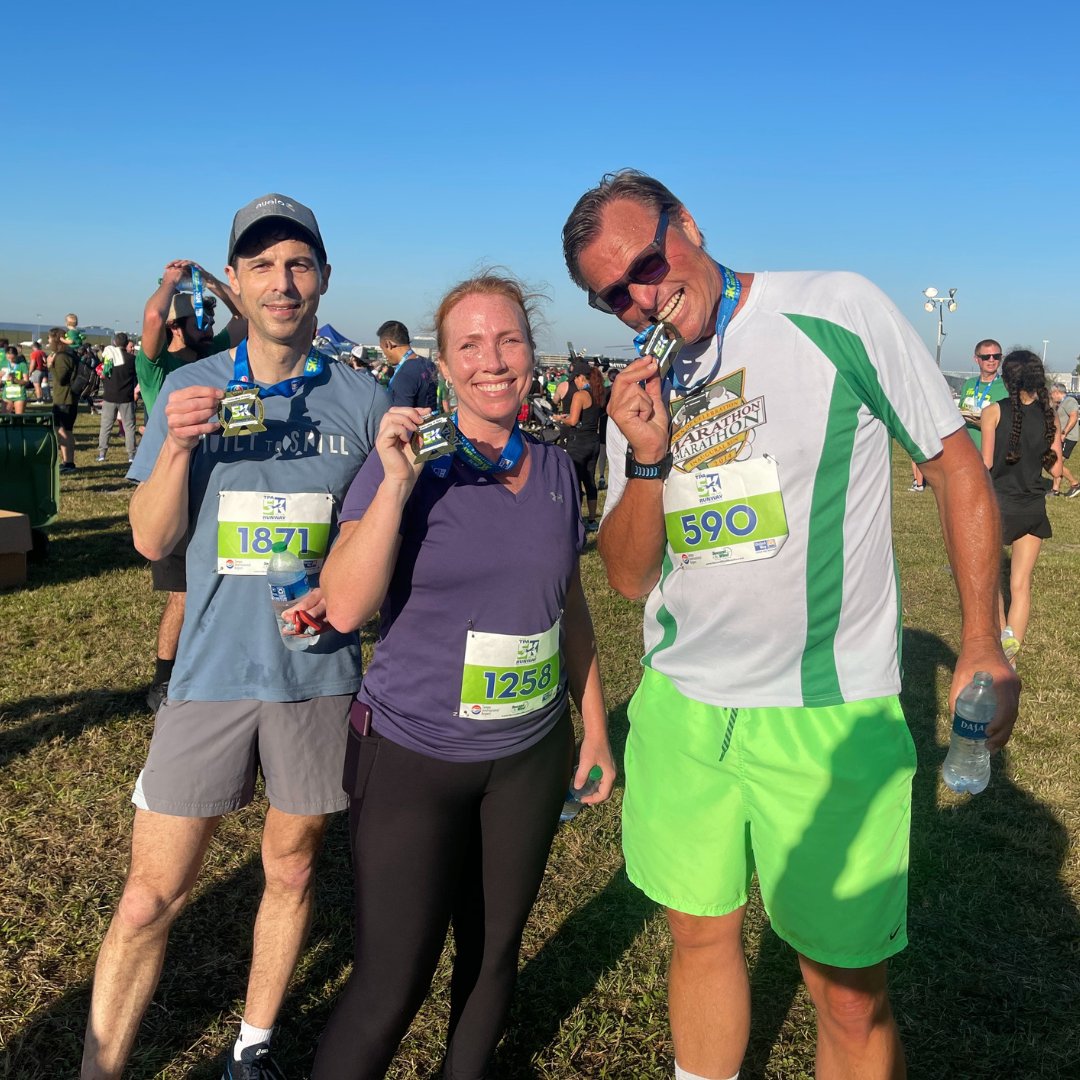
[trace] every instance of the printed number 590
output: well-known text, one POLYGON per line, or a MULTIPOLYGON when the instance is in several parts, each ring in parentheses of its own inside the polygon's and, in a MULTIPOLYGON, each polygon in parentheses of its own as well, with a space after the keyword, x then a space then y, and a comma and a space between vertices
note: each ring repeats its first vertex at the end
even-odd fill
POLYGON ((551 661, 539 668, 535 667, 500 672, 484 670, 483 675, 486 684, 485 697, 489 700, 506 700, 521 697, 527 698, 532 696, 538 691, 542 692, 549 686, 552 676, 551 661))
POLYGON ((758 523, 758 516, 752 507, 747 504, 739 503, 732 505, 723 513, 716 509, 709 509, 700 514, 694 513, 683 514, 680 518, 680 525, 683 531, 684 543, 690 546, 698 546, 706 533, 710 543, 715 544, 725 529, 735 537, 744 537, 753 532, 758 523))

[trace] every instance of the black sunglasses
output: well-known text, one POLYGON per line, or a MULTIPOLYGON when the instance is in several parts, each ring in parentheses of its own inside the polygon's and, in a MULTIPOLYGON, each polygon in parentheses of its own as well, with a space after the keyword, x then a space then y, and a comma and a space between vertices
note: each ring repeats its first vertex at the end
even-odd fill
POLYGON ((669 220, 670 205, 664 205, 661 209, 657 228, 652 242, 638 254, 622 278, 598 292, 589 291, 588 302, 590 306, 609 314, 618 315, 627 310, 633 303, 628 284, 654 285, 662 281, 669 271, 670 267, 664 253, 664 242, 669 220))
POLYGON ((1000 360, 1002 356, 1002 352, 991 352, 993 353, 981 354, 976 354, 977 359, 982 360, 1000 360))

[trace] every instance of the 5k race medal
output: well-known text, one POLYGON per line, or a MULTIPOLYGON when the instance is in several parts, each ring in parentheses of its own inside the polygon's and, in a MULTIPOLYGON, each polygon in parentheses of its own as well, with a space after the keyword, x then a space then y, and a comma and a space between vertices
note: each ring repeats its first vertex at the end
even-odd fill
POLYGON ((415 454, 414 463, 418 464, 428 460, 441 457, 453 452, 457 441, 457 429, 449 416, 435 414, 422 422, 413 437, 411 444, 415 454))
POLYGON ((230 437, 250 434, 265 431, 266 427, 263 422, 265 411, 257 386, 237 389, 228 389, 218 407, 218 419, 222 426, 221 437, 230 437))

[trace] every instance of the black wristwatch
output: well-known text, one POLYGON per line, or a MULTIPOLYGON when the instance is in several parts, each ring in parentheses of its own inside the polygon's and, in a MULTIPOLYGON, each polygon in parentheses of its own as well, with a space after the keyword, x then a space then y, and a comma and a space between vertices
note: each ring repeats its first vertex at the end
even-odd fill
POLYGON ((666 480, 672 465, 672 455, 670 451, 662 460, 654 464, 642 464, 634 458, 632 448, 628 446, 626 452, 625 475, 627 479, 666 480))

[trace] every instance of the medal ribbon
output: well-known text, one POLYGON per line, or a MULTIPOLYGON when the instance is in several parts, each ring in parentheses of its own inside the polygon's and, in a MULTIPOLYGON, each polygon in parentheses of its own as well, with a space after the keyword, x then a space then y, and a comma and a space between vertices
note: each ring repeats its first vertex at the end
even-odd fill
POLYGON ((977 380, 973 392, 973 396, 975 404, 980 410, 985 407, 985 403, 988 401, 992 389, 999 376, 996 372, 995 377, 988 383, 984 383, 981 379, 977 380), (985 392, 980 393, 981 389, 985 392))
POLYGON ((507 472, 516 467, 522 456, 524 449, 524 440, 516 419, 508 440, 497 461, 493 461, 477 449, 468 437, 461 432, 458 426, 458 417, 456 412, 450 417, 457 431, 455 447, 452 455, 448 454, 441 458, 436 459, 431 463, 436 475, 446 476, 454 456, 478 472, 483 473, 507 472))
POLYGON ((202 330, 204 326, 204 296, 202 276, 198 267, 193 264, 191 270, 193 307, 196 318, 198 330, 202 330))
MULTIPOLYGON (((741 296, 741 282, 735 273, 719 263, 715 264, 723 279, 723 288, 717 314, 715 333, 717 341, 717 355, 711 370, 703 377, 699 377, 691 383, 684 383, 677 370, 681 364, 677 356, 665 381, 669 381, 673 389, 684 395, 713 381, 719 372, 722 361, 723 338, 741 296)), ((634 337, 634 344, 640 353, 643 344, 652 327, 651 326, 634 337)))
POLYGON ((226 391, 249 389, 255 389, 261 397, 279 396, 290 397, 300 390, 306 378, 314 378, 322 373, 326 357, 312 345, 304 364, 302 373, 267 387, 259 387, 252 377, 248 355, 248 341, 244 338, 237 347, 234 362, 234 378, 227 384, 226 391))

